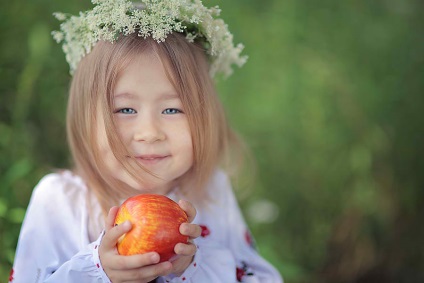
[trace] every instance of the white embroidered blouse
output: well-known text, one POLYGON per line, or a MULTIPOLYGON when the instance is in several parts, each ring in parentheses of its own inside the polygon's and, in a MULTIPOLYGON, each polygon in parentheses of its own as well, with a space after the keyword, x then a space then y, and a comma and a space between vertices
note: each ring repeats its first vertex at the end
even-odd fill
MULTIPOLYGON (((68 171, 60 173, 52 173, 44 177, 34 189, 20 233, 13 269, 10 278, 10 283, 38 283, 42 282, 57 283, 110 283, 109 279, 103 270, 98 255, 98 249, 103 233, 104 221, 101 215, 101 209, 81 178, 68 171), (89 215, 96 215, 97 221, 89 221, 89 215)), ((156 282, 178 282, 217 283, 222 282, 281 283, 282 279, 278 271, 258 254, 254 247, 253 240, 244 220, 227 176, 221 171, 217 171, 208 187, 213 191, 215 199, 208 208, 196 207, 197 213, 194 222, 202 227, 202 235, 194 241, 198 248, 192 263, 180 277, 170 276, 156 278, 156 282)))

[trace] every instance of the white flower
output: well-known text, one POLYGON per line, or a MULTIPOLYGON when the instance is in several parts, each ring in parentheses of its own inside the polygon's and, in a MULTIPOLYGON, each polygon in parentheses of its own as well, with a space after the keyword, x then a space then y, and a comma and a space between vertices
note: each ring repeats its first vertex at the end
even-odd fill
POLYGON ((192 42, 199 37, 204 37, 209 44, 207 52, 211 57, 210 73, 212 77, 217 73, 222 73, 228 77, 232 72, 232 65, 236 63, 240 68, 246 61, 248 57, 239 55, 243 49, 243 45, 234 46, 233 37, 223 20, 215 17, 219 16, 220 10, 217 6, 210 8, 205 7, 200 0, 144 0, 140 3, 135 4, 127 0, 91 0, 95 7, 91 10, 79 13, 79 16, 68 17, 62 13, 54 13, 55 18, 63 22, 60 26, 61 31, 52 32, 53 37, 58 43, 63 42, 63 48, 72 74, 83 57, 90 52, 93 46, 100 40, 114 42, 119 34, 128 35, 136 32, 144 38, 150 36, 158 42, 163 42, 171 32, 184 32, 188 41, 192 42), (189 25, 191 31, 185 31, 189 25))
POLYGON ((54 13, 53 12, 53 16, 60 21, 62 21, 66 20, 66 15, 62 13, 58 12, 54 13))

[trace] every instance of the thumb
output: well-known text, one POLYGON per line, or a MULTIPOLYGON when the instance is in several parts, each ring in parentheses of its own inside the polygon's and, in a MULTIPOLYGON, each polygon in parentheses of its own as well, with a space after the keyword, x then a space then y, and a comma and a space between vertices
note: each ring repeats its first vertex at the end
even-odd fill
POLYGON ((131 230, 132 226, 131 222, 128 220, 112 228, 107 231, 106 232, 102 240, 101 244, 106 248, 115 248, 116 245, 120 237, 131 230))
POLYGON ((114 206, 109 210, 109 212, 106 219, 105 228, 106 232, 113 228, 114 226, 115 218, 117 213, 120 207, 114 206))

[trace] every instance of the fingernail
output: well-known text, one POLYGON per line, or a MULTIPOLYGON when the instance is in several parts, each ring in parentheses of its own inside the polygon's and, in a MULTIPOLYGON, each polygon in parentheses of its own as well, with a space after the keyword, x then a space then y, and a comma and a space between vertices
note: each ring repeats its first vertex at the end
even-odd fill
POLYGON ((182 223, 180 226, 180 233, 184 235, 185 235, 189 232, 189 228, 187 224, 186 223, 182 223))
POLYGON ((172 270, 172 263, 168 261, 163 262, 161 263, 164 269, 167 270, 172 270))
POLYGON ((173 266, 172 267, 172 263, 168 261, 169 262, 165 262, 165 265, 166 269, 171 270, 173 266))
POLYGON ((180 243, 179 243, 175 245, 174 250, 175 254, 180 254, 181 247, 180 243))
POLYGON ((159 261, 159 255, 157 254, 152 254, 151 257, 152 262, 156 263, 157 262, 159 261))
POLYGON ((127 229, 131 227, 131 222, 128 220, 126 220, 123 224, 123 228, 127 229))

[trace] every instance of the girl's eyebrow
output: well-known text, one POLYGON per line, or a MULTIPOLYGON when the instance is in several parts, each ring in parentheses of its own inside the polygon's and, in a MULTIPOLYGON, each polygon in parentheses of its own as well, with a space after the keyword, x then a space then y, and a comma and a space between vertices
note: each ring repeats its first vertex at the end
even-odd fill
POLYGON ((122 92, 124 93, 116 93, 114 94, 114 98, 134 98, 135 96, 134 94, 126 92, 122 92))
POLYGON ((168 100, 179 99, 179 95, 175 93, 168 93, 164 94, 158 99, 163 100, 168 100))
MULTIPOLYGON (((168 100, 179 99, 179 95, 175 93, 165 93, 161 95, 160 95, 157 100, 168 100)), ((129 92, 124 92, 122 93, 116 93, 114 94, 114 98, 129 98, 129 99, 133 98, 137 98, 137 95, 134 94, 129 92)))

